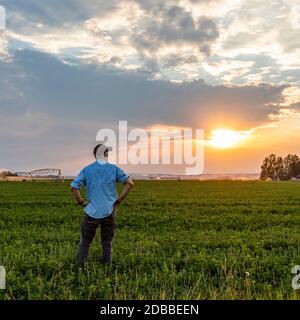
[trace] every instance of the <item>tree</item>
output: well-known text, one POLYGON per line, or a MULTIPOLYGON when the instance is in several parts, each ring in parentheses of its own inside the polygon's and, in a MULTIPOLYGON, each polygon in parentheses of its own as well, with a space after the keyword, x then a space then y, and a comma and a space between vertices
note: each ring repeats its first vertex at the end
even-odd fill
POLYGON ((272 154, 265 158, 261 167, 261 172, 260 179, 263 180, 270 178, 273 180, 277 180, 277 166, 278 168, 277 160, 277 156, 274 154, 272 154))
POLYGON ((286 173, 290 180, 292 177, 296 177, 300 175, 300 159, 297 155, 293 155, 289 154, 284 160, 284 164, 286 169, 286 173))
POLYGON ((261 167, 261 172, 260 179, 263 180, 270 178, 274 181, 281 180, 289 180, 293 177, 296 177, 300 175, 300 159, 297 155, 293 155, 289 154, 287 157, 283 158, 279 156, 277 157, 274 153, 265 158, 261 167))
POLYGON ((274 180, 289 180, 288 176, 287 178, 286 169, 284 163, 284 159, 282 157, 278 156, 276 160, 276 164, 275 168, 276 174, 276 179, 274 180))

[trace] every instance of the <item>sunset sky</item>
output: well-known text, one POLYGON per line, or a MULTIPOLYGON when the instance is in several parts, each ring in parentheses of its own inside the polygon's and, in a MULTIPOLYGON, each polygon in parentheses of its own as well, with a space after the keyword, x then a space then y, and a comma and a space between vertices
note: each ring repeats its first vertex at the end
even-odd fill
MULTIPOLYGON (((120 120, 127 120, 130 128, 172 127, 201 128, 205 129, 205 173, 252 173, 259 172, 261 162, 266 155, 273 153, 284 155, 288 153, 300 153, 300 1, 286 0, 257 1, 253 0, 189 0, 175 1, 143 0, 102 1, 96 0, 53 0, 49 1, 31 0, 0 0, 0 5, 6 8, 6 29, 0 31, 0 167, 14 171, 29 170, 46 167, 62 168, 65 174, 75 174, 84 165, 92 161, 91 148, 96 144, 96 132, 102 128, 116 128, 120 120)), ((167 172, 166 168, 153 165, 146 168, 139 166, 125 168, 132 172, 167 172)))

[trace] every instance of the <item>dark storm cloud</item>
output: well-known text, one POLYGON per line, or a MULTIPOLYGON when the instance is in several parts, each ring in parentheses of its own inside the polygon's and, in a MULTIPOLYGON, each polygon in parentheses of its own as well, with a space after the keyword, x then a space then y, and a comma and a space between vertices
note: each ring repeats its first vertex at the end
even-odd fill
POLYGON ((189 83, 178 84, 166 81, 150 81, 144 75, 132 72, 119 72, 93 66, 78 68, 62 63, 53 56, 37 52, 27 51, 17 51, 12 62, 0 64, 0 75, 1 91, 0 100, 2 112, 22 115, 25 111, 40 112, 51 115, 53 117, 87 121, 93 121, 98 119, 112 122, 122 119, 127 119, 135 125, 142 126, 160 122, 171 125, 204 126, 207 121, 222 114, 239 120, 243 127, 252 127, 258 125, 267 120, 269 115, 278 112, 277 104, 282 101, 282 90, 287 86, 273 86, 268 84, 237 86, 228 87, 224 85, 214 86, 209 85, 200 80, 189 83))
POLYGON ((164 67, 168 68, 178 66, 176 65, 188 64, 197 63, 198 61, 198 57, 194 55, 182 56, 175 54, 173 54, 168 57, 165 62, 164 67))
POLYGON ((145 18, 140 30, 136 30, 136 34, 131 36, 131 43, 140 51, 148 51, 155 50, 159 46, 176 43, 181 44, 185 43, 195 45, 204 53, 209 54, 210 48, 210 44, 219 37, 219 33, 217 25, 212 19, 203 16, 197 19, 194 18, 191 13, 187 11, 183 8, 178 6, 172 6, 170 7, 163 7, 153 11, 151 15, 145 18))

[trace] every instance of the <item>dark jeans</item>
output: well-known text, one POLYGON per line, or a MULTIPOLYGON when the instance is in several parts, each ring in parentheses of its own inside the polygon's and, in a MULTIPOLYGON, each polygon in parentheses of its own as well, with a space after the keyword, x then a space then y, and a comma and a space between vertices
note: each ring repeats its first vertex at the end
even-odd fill
POLYGON ((112 243, 115 232, 116 210, 115 208, 110 216, 100 219, 96 219, 89 216, 85 213, 81 226, 81 237, 79 246, 77 254, 77 262, 80 264, 84 264, 87 260, 90 246, 95 236, 98 225, 100 225, 101 229, 101 240, 103 252, 101 262, 104 264, 111 264, 112 260, 112 243))

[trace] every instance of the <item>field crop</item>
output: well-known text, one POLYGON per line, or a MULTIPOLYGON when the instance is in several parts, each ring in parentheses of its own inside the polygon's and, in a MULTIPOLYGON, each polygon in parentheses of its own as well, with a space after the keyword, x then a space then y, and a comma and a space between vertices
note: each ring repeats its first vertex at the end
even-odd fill
POLYGON ((291 288, 292 277, 291 270, 293 266, 300 263, 300 183, 287 182, 229 181, 136 181, 136 185, 126 202, 118 209, 116 236, 114 242, 113 267, 104 267, 99 264, 101 249, 98 233, 92 246, 87 271, 75 267, 75 255, 79 239, 82 212, 71 196, 68 182, 0 182, 0 265, 5 266, 7 274, 7 289, 0 291, 0 299, 300 299, 300 293, 291 288))

